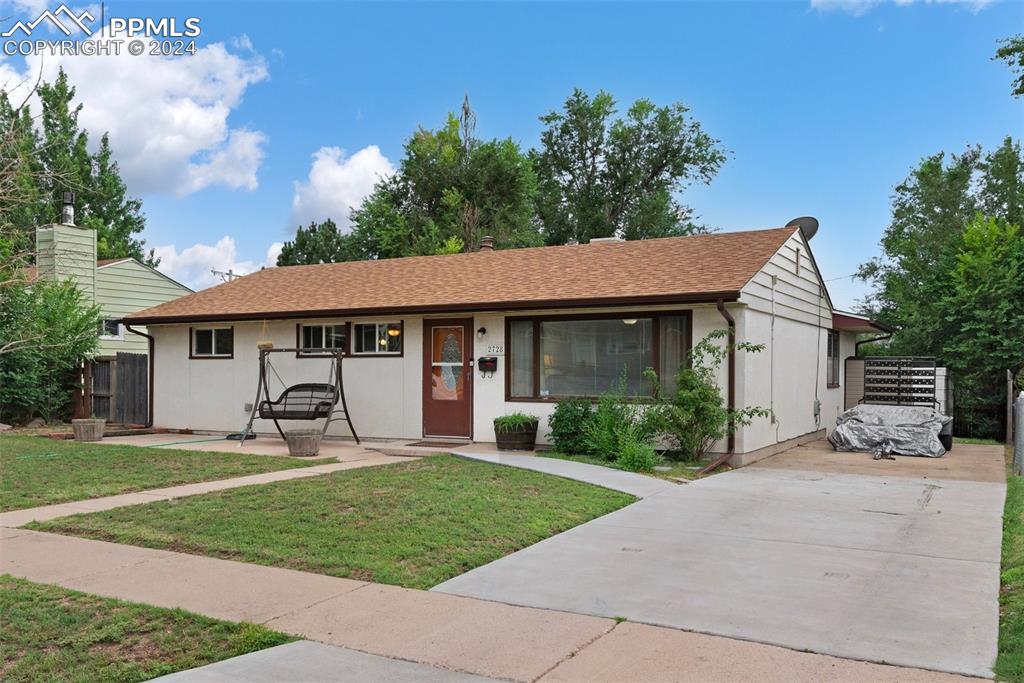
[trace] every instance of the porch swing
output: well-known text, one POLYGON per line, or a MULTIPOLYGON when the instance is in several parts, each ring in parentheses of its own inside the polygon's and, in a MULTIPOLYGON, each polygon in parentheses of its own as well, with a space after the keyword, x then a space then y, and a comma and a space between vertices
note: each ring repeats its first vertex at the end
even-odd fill
POLYGON ((272 420, 281 438, 287 440, 285 433, 279 424, 279 420, 310 421, 324 419, 320 435, 322 439, 332 422, 344 418, 357 444, 360 440, 350 418, 344 392, 342 366, 344 349, 286 348, 276 349, 260 345, 259 352, 259 376, 255 400, 247 424, 241 432, 227 435, 227 439, 240 441, 240 448, 247 439, 256 439, 253 423, 257 416, 261 419, 272 420), (318 356, 329 356, 331 361, 327 381, 323 383, 301 383, 288 386, 281 378, 270 359, 273 353, 314 354, 318 356), (283 388, 276 400, 272 400, 269 388, 268 368, 283 388), (336 409, 340 402, 341 409, 336 409))

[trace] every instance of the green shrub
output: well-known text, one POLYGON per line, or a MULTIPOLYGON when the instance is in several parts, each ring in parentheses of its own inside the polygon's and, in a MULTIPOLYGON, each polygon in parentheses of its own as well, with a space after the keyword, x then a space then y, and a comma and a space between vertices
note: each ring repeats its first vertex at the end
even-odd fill
MULTIPOLYGON (((732 411, 726 406, 717 382, 718 371, 728 350, 726 345, 720 346, 715 342, 726 335, 725 330, 715 330, 690 350, 689 363, 679 368, 674 392, 665 395, 652 370, 647 372, 655 387, 655 401, 648 411, 647 417, 653 431, 665 440, 676 456, 682 459, 700 459, 706 457, 714 443, 726 436, 739 425, 747 425, 756 417, 767 417, 771 411, 760 407, 750 407, 732 411)), ((762 345, 740 343, 735 346, 738 351, 756 352, 763 349, 762 345)))
POLYGON ((567 454, 583 454, 588 452, 587 433, 587 426, 593 417, 593 407, 590 401, 582 399, 568 399, 558 403, 553 413, 549 418, 550 438, 552 444, 557 451, 567 454))
POLYGON ((623 440, 630 439, 641 442, 652 442, 654 436, 653 423, 647 418, 640 405, 625 395, 625 379, 623 378, 618 387, 603 394, 599 397, 594 411, 584 430, 586 454, 593 455, 609 461, 616 461, 622 449, 623 440))
POLYGON ((494 419, 494 428, 496 432, 503 432, 520 431, 526 429, 535 429, 539 423, 539 419, 535 416, 529 415, 519 412, 515 412, 494 419))
POLYGON ((622 469, 637 472, 650 472, 661 461, 652 444, 639 439, 634 432, 620 434, 619 445, 620 450, 616 459, 616 465, 622 469))

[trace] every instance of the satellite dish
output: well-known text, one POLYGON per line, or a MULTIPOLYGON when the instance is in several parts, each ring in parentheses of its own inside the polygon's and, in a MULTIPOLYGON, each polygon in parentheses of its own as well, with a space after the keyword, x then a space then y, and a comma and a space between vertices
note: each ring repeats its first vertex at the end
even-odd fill
POLYGON ((814 236, 818 230, 819 226, 819 222, 816 218, 809 216, 805 216, 796 218, 788 222, 785 227, 799 227, 806 241, 810 241, 814 236))

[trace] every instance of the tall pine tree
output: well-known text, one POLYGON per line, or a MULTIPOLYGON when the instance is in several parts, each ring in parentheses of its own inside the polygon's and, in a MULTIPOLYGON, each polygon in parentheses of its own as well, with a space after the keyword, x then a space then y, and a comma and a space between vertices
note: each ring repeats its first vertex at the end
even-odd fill
POLYGON ((108 134, 104 134, 96 151, 90 153, 88 133, 80 128, 78 119, 83 105, 75 102, 75 89, 61 69, 53 83, 41 83, 37 89, 42 111, 37 130, 28 105, 14 107, 6 92, 0 91, 0 123, 13 140, 0 154, 0 163, 15 165, 13 155, 18 154, 16 171, 8 175, 18 178, 20 197, 24 200, 11 207, 0 207, 0 216, 5 232, 18 236, 19 242, 30 240, 36 226, 59 221, 63 194, 68 189, 75 193, 76 223, 97 230, 98 258, 133 257, 153 265, 157 262, 152 251, 147 255, 144 250, 144 241, 138 237, 145 227, 141 199, 128 197, 127 188, 112 157, 108 134))

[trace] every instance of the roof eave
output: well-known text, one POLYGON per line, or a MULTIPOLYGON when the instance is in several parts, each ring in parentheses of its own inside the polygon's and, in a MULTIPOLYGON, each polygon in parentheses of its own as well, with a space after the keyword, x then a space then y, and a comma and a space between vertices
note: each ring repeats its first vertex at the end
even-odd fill
POLYGON ((628 306, 714 303, 718 301, 731 302, 737 301, 740 295, 739 290, 693 294, 683 294, 564 300, 566 299, 486 302, 475 302, 442 306, 415 306, 308 310, 153 316, 126 316, 121 322, 143 325, 283 319, 393 315, 398 314, 441 314, 453 312, 502 310, 533 310, 599 307, 606 306, 628 306))

